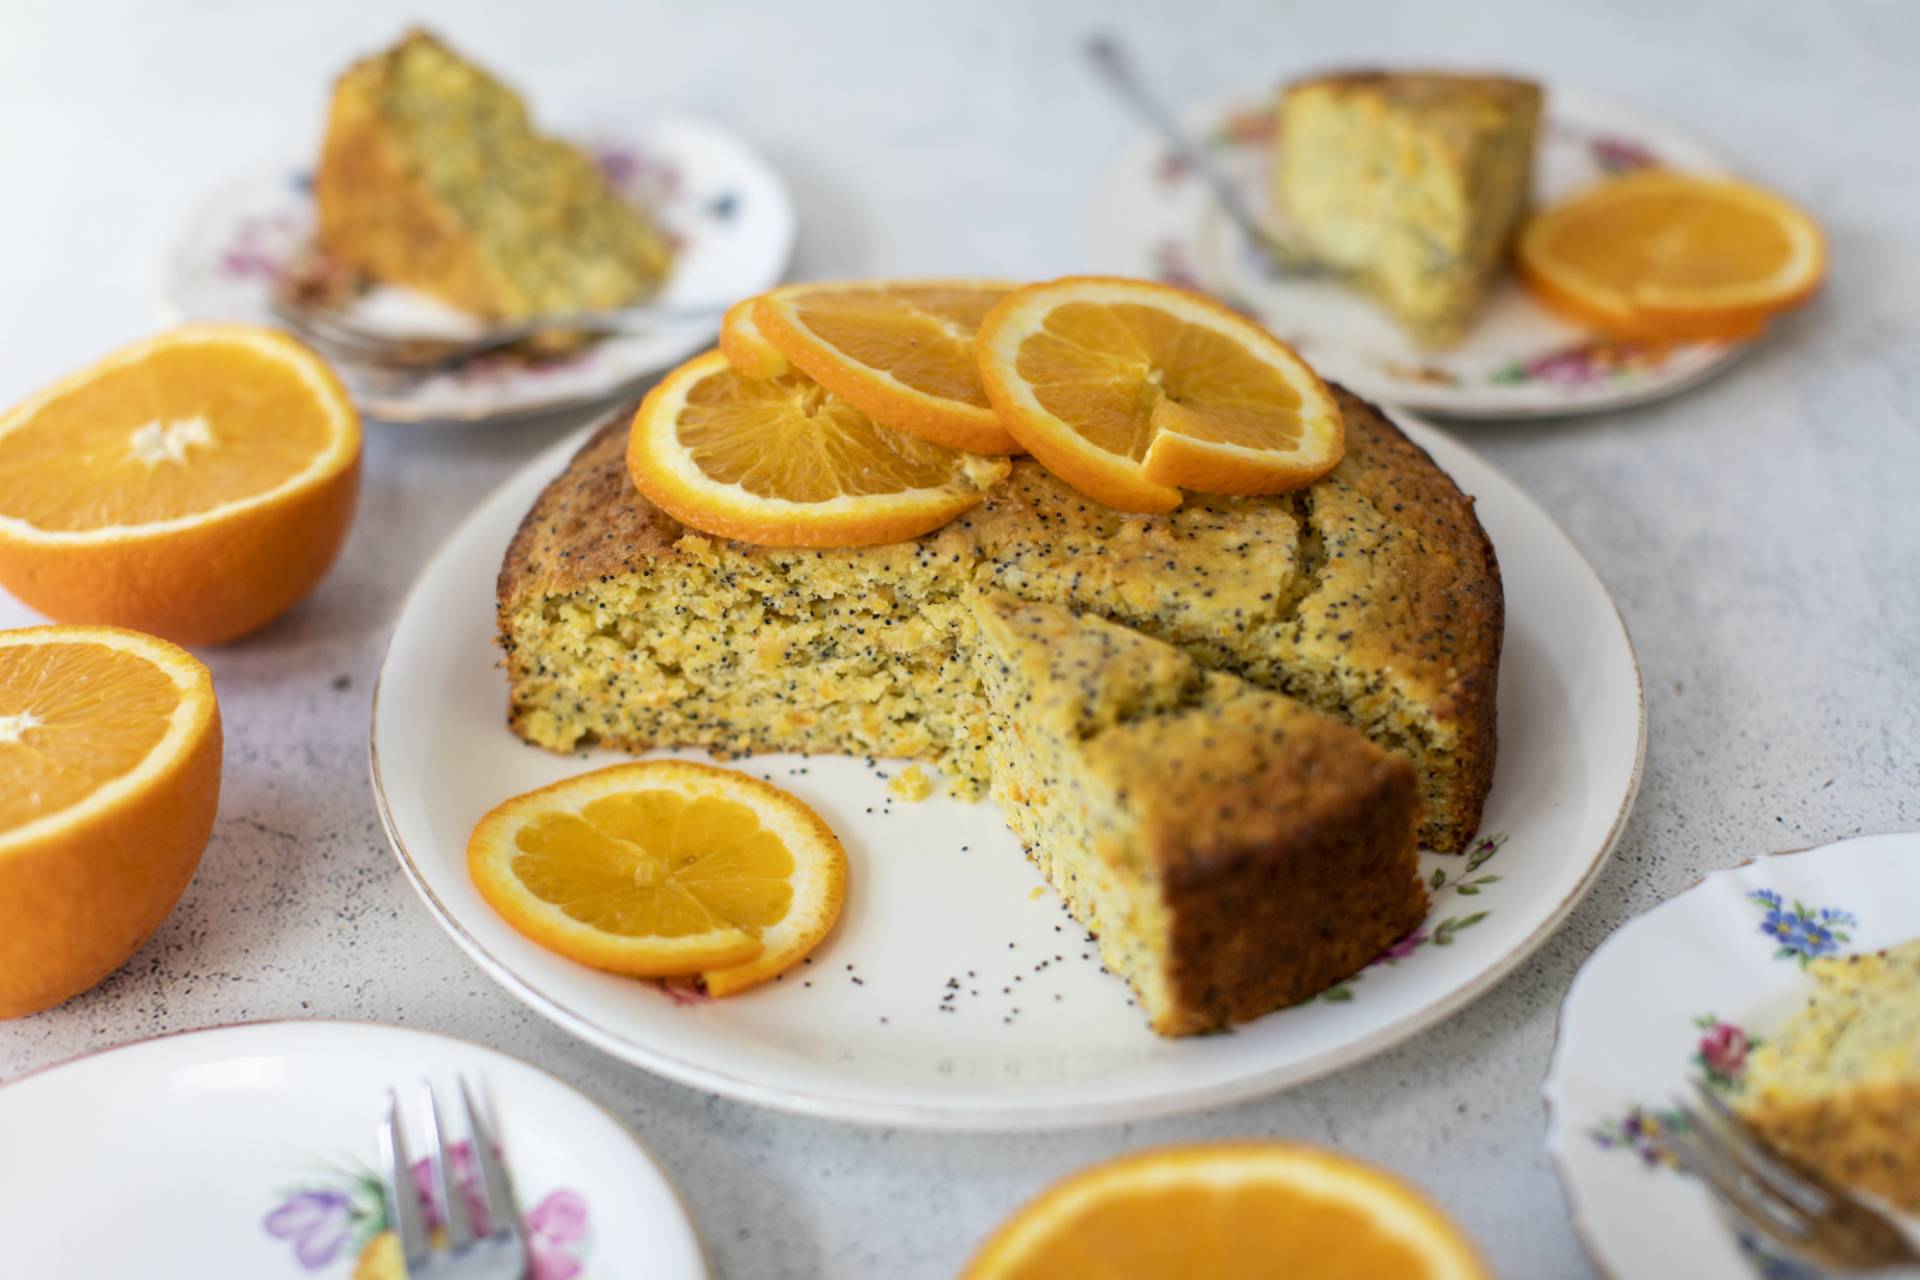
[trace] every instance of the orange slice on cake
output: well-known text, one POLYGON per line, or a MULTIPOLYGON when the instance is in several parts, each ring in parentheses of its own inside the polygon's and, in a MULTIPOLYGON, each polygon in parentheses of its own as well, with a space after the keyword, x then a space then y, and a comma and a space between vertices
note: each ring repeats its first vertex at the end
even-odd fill
POLYGON ((785 356, 764 337, 754 317, 757 298, 749 297, 734 304, 724 314, 719 333, 718 347, 736 370, 752 378, 773 378, 789 372, 790 366, 785 356))
POLYGON ((1179 506, 1183 488, 1223 494, 1267 494, 1303 487, 1332 469, 1344 452, 1344 425, 1338 406, 1321 380, 1292 350, 1241 315, 1195 294, 1143 280, 1071 277, 1020 289, 999 303, 982 323, 976 346, 984 388, 1007 428, 1048 470, 1089 497, 1127 511, 1159 512, 1179 506))
POLYGON ((339 380, 317 355, 277 331, 236 326, 189 326, 129 347, 48 388, 0 417, 0 584, 29 605, 63 622, 119 624, 190 644, 223 642, 263 626, 312 591, 342 546, 358 497, 361 425, 339 380))
POLYGON ((1416 1190, 1389 1174, 1331 1152, 1283 1143, 1221 1143, 1152 1150, 1114 1160, 1066 1178, 1023 1208, 991 1238, 963 1272, 963 1280, 1150 1280, 1178 1276, 1312 1280, 1488 1280, 1490 1274, 1462 1232, 1416 1190))
POLYGON ((1010 454, 1022 451, 986 398, 974 356, 975 336, 984 315, 1016 286, 1005 282, 972 280, 874 281, 796 283, 757 298, 752 314, 762 335, 797 369, 882 424, 956 449, 985 454, 1010 454))
POLYGON ((483 817, 469 840, 469 870, 481 894, 513 928, 544 946, 588 966, 629 975, 655 977, 700 976, 711 995, 734 995, 799 963, 830 931, 845 897, 846 857, 840 842, 813 809, 778 787, 733 770, 681 760, 652 760, 608 767, 511 799, 483 817))
POLYGON ((710 352, 675 369, 646 397, 633 420, 628 447, 628 468, 639 492, 684 524, 711 535, 772 546, 825 547, 869 545, 911 539, 941 526, 976 504, 1009 473, 1008 459, 966 453, 879 424, 866 414, 798 372, 760 379, 738 371, 722 352, 710 352))
POLYGON ((1772 315, 1801 304, 1816 291, 1826 274, 1826 240, 1810 216, 1779 196, 1747 183, 1655 170, 1610 180, 1532 218, 1522 230, 1516 254, 1523 281, 1544 304, 1575 322, 1623 338, 1646 340, 1733 340, 1757 335, 1772 315))

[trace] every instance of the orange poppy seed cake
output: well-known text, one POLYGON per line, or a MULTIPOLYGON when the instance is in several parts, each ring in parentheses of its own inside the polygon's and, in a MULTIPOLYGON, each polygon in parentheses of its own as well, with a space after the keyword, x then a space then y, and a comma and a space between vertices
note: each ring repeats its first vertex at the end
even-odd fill
MULTIPOLYGON (((1234 676, 1236 714, 1293 726, 1271 749, 1285 758, 1295 742, 1366 766, 1332 770, 1322 754, 1292 760, 1307 790, 1325 785, 1325 804, 1303 805, 1283 787, 1240 816, 1248 832, 1329 824, 1326 848, 1348 838, 1355 901, 1380 901, 1381 936, 1363 932, 1349 954, 1325 938, 1349 925, 1302 899, 1295 906, 1339 960, 1301 966, 1301 978, 1146 1001, 1157 1021, 1174 1032, 1251 1016, 1345 976, 1410 927, 1398 862, 1416 835, 1437 850, 1459 851, 1475 833, 1494 764, 1494 702, 1504 614, 1498 567, 1468 497, 1374 408, 1341 391, 1347 455, 1331 473, 1302 492, 1251 498, 1197 495, 1165 515, 1126 515, 1081 496, 1026 458, 976 508, 912 542, 821 550, 765 547, 710 538, 682 526, 636 492, 626 470, 624 423, 599 432, 536 501, 509 547, 498 583, 498 620, 510 686, 510 726, 526 740, 560 752, 591 743, 627 750, 698 745, 726 756, 765 750, 868 755, 934 762, 960 795, 1007 787, 1011 742, 990 730, 996 683, 984 659, 976 597, 991 591, 1136 633, 1198 673, 1234 676), (1380 772, 1365 739, 1412 764, 1399 783, 1380 772), (1370 800, 1341 799, 1348 779, 1364 775, 1370 800)), ((1084 919, 1092 900, 1066 890, 1061 858, 1083 868, 1111 855, 1112 840, 1050 826, 1022 836, 1084 919)), ((1180 747, 1192 769, 1236 786, 1263 768, 1241 743, 1208 746, 1204 732, 1180 747)), ((1221 881, 1216 920, 1238 911, 1267 921, 1290 908, 1240 900, 1256 880, 1221 881)), ((1061 769, 1079 778, 1086 761, 1070 752, 1061 769)), ((1145 808, 1125 820, 1144 833, 1153 823, 1145 808)), ((1277 848, 1285 841, 1246 835, 1246 847, 1277 848)), ((1109 950, 1107 962, 1125 973, 1144 972, 1109 950)), ((1152 813, 1172 813, 1173 797, 1156 796, 1152 813)))

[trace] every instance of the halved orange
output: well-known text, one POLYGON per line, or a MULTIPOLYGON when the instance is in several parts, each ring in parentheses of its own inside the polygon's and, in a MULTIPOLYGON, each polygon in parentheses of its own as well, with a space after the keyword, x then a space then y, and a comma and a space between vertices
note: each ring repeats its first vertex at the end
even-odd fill
POLYGON ((790 367, 786 357, 766 340, 753 316, 758 297, 750 297, 733 304, 724 314, 719 333, 719 348, 734 368, 749 377, 760 378, 778 377, 789 372, 790 367))
POLYGON ((1517 260, 1523 280, 1543 303, 1579 324, 1624 338, 1657 341, 1735 339, 1756 335, 1772 315, 1805 302, 1824 279, 1827 253, 1824 236, 1808 214, 1774 193, 1737 181, 1655 170, 1614 178, 1530 219, 1518 239, 1517 260))
POLYGON ((469 870, 481 894, 518 932, 569 958, 610 972, 653 977, 701 976, 712 995, 727 995, 759 983, 797 963, 829 933, 845 896, 846 857, 839 841, 815 812, 791 794, 747 774, 695 762, 661 759, 611 766, 508 800, 481 819, 468 843, 469 870))
POLYGON ((975 280, 875 280, 796 283, 757 298, 752 314, 762 335, 800 371, 882 424, 953 448, 983 454, 1011 454, 1023 451, 1001 423, 982 388, 974 354, 975 334, 984 315, 1016 286, 1007 282, 975 280))
POLYGON ((51 626, 0 632, 0 1019, 36 1012, 84 991, 118 967, 154 933, 184 891, 208 841, 218 803, 222 750, 221 722, 210 674, 191 654, 154 637, 110 627, 51 626))
POLYGON ((1221 1143, 1159 1149, 1126 1156, 1067 1177, 1027 1205, 997 1231, 963 1272, 963 1280, 1150 1280, 1190 1276, 1234 1280, 1287 1276, 1288 1280, 1488 1280, 1490 1274, 1463 1233, 1415 1189, 1385 1172, 1328 1151, 1286 1143, 1221 1143))
POLYGON ((220 643, 260 627, 302 599, 326 572, 342 544, 358 499, 361 427, 343 386, 320 357, 275 331, 238 326, 189 326, 138 343, 62 380, 0 417, 0 583, 27 604, 58 620, 127 626, 185 643, 220 643))
POLYGON ((1179 506, 1183 489, 1230 494, 1265 494, 1303 487, 1336 466, 1345 449, 1343 416, 1325 385, 1294 352, 1255 324, 1217 303, 1180 289, 1135 279, 1071 277, 1018 290, 997 304, 982 323, 976 346, 985 391, 1009 430, 1049 471, 1090 497, 1123 510, 1162 512, 1179 506))
POLYGON ((675 369, 644 399, 632 423, 628 450, 628 468, 640 493, 683 523, 707 534, 772 546, 833 547, 904 541, 938 528, 977 503, 1010 472, 1009 460, 965 453, 884 426, 799 373, 757 379, 735 370, 721 352, 710 352, 675 369))

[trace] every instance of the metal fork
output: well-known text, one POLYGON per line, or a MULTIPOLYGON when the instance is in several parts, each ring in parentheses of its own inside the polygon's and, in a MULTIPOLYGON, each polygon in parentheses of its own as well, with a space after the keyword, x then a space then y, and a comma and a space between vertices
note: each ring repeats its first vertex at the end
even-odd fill
POLYGON ((716 320, 725 308, 719 304, 672 306, 658 305, 546 315, 519 322, 496 324, 467 336, 399 335, 368 328, 327 306, 301 301, 280 291, 269 302, 276 319, 327 356, 377 373, 420 376, 451 368, 544 336, 565 334, 585 337, 646 333, 708 325, 716 320))
POLYGON ((1795 1258, 1842 1275, 1920 1276, 1920 1254, 1887 1218, 1830 1184, 1790 1165, 1751 1132, 1719 1096, 1697 1078, 1692 1082, 1700 1107, 1676 1100, 1684 1124, 1669 1132, 1668 1139, 1683 1165, 1706 1186, 1724 1212, 1761 1234, 1795 1258))
POLYGON ((437 1241, 429 1235, 420 1195, 416 1193, 397 1091, 389 1091, 389 1114, 379 1130, 380 1171, 389 1219, 398 1239, 410 1280, 524 1280, 528 1267, 527 1244, 493 1134, 476 1105, 464 1074, 460 1077, 460 1090, 485 1216, 475 1215, 452 1170, 438 1103, 431 1082, 422 1082, 427 1132, 428 1206, 445 1231, 437 1241))

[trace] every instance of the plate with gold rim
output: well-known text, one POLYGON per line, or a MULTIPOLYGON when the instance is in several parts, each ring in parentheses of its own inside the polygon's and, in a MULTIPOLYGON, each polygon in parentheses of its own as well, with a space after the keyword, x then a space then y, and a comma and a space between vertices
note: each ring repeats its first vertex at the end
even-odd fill
MULTIPOLYGON (((1812 989, 1805 966, 1816 958, 1875 950, 1920 938, 1920 832, 1848 838, 1816 848, 1767 856, 1706 876, 1699 884, 1626 922, 1594 950, 1567 991, 1543 1092, 1549 1115, 1546 1149, 1565 1195, 1577 1234, 1601 1273, 1620 1280, 1676 1274, 1703 1280, 1811 1280, 1817 1273, 1778 1253, 1760 1235, 1720 1219, 1706 1190, 1678 1168, 1667 1138, 1680 1119, 1673 1106, 1694 1077, 1729 1098, 1741 1091, 1748 1055, 1812 989)), ((1908 1230, 1920 1240, 1920 1219, 1909 1219, 1908 1230)))
MULTIPOLYGON (((1422 350, 1374 302, 1346 283, 1328 278, 1278 277, 1223 214, 1204 183, 1154 140, 1142 139, 1122 154, 1088 212, 1087 231, 1093 263, 1100 270, 1155 279, 1209 293, 1257 320, 1312 361, 1320 372, 1368 398, 1430 414, 1484 419, 1551 417, 1615 409, 1676 394, 1710 377, 1744 354, 1753 343, 1647 344, 1606 339, 1573 327, 1534 303, 1509 271, 1495 281, 1480 315, 1462 343, 1443 351, 1422 350)), ((1536 163, 1535 202, 1558 201, 1610 175, 1659 166, 1710 174, 1729 171, 1719 157, 1675 127, 1586 93, 1549 86, 1536 163)), ((1268 209, 1275 122, 1271 99, 1249 94, 1209 101, 1184 114, 1183 123, 1255 209, 1268 209)))
POLYGON ((465 842, 476 821, 502 799, 625 757, 599 752, 560 757, 529 746, 508 732, 496 645, 494 585, 504 551, 527 508, 585 438, 584 433, 542 455, 479 506, 426 567, 407 597, 382 667, 371 724, 371 767, 379 812, 399 862, 435 920, 504 988, 583 1040, 657 1074, 755 1104, 860 1122, 938 1129, 1035 1129, 1127 1120, 1233 1102, 1316 1077, 1385 1049, 1469 1004, 1546 939, 1588 889, 1620 834, 1638 785, 1645 740, 1638 664, 1620 617, 1595 572, 1547 516, 1508 481, 1435 427, 1403 417, 1400 425, 1472 495, 1501 560, 1508 608, 1498 704, 1500 752, 1481 837, 1466 856, 1421 853, 1434 904, 1426 924, 1353 979, 1308 1002, 1210 1037, 1157 1038, 1003 825, 991 801, 896 800, 889 787, 899 762, 778 755, 749 756, 735 765, 792 791, 818 811, 843 840, 851 863, 847 904, 835 930, 806 964, 759 988, 725 1000, 693 1000, 657 985, 584 969, 514 933, 481 899, 466 873, 465 842))
MULTIPOLYGON (((653 215, 676 244, 673 267, 653 300, 664 306, 696 308, 718 305, 767 289, 786 274, 798 232, 795 206, 783 179, 750 144, 726 129, 703 120, 675 117, 583 134, 583 145, 618 192, 653 215)), ((346 367, 341 370, 358 407, 373 420, 401 423, 471 423, 557 411, 605 399, 712 344, 718 320, 599 340, 562 356, 531 360, 508 354, 484 357, 399 387, 371 384, 346 367)), ((269 304, 277 284, 306 254, 312 238, 313 208, 309 167, 289 161, 237 177, 211 194, 182 230, 167 260, 166 288, 168 307, 182 320, 275 323, 269 304)), ((356 318, 370 328, 461 337, 475 325, 473 318, 412 290, 378 285, 352 304, 356 318)))

